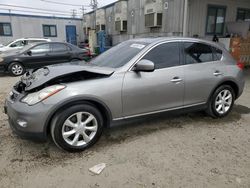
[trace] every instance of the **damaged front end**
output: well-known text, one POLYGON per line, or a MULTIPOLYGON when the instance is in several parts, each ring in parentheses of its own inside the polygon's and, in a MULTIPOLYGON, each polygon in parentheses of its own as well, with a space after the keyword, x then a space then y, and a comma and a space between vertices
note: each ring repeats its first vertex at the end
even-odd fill
POLYGON ((88 65, 84 66, 80 65, 71 65, 65 64, 67 65, 55 66, 51 66, 45 67, 31 71, 25 73, 22 77, 20 81, 14 86, 12 91, 10 94, 10 98, 13 102, 18 99, 22 102, 26 103, 30 105, 33 105, 45 99, 51 95, 56 93, 64 89, 66 83, 88 80, 93 79, 99 79, 111 76, 113 74, 114 70, 107 68, 102 68, 88 65))
POLYGON ((35 92, 47 87, 54 85, 79 81, 94 79, 98 79, 111 76, 112 75, 114 71, 113 69, 93 66, 87 65, 83 66, 83 65, 71 65, 65 64, 67 65, 55 66, 51 66, 45 67, 31 71, 27 72, 23 75, 21 79, 14 87, 15 90, 20 93, 28 93, 35 92))

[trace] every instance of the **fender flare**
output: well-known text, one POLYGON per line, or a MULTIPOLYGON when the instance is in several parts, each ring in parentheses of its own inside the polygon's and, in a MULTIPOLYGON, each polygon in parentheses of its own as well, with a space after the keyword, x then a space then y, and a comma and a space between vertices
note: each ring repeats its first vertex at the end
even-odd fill
POLYGON ((106 104, 100 100, 96 98, 92 97, 82 96, 75 96, 77 97, 72 97, 58 104, 50 111, 46 120, 44 128, 44 133, 46 134, 46 138, 48 136, 48 132, 50 125, 50 123, 56 113, 63 109, 62 108, 76 104, 82 104, 84 103, 91 104, 98 108, 99 107, 95 104, 101 105, 101 106, 103 109, 99 109, 102 113, 104 109, 105 111, 106 125, 108 128, 112 119, 112 114, 110 110, 106 104))

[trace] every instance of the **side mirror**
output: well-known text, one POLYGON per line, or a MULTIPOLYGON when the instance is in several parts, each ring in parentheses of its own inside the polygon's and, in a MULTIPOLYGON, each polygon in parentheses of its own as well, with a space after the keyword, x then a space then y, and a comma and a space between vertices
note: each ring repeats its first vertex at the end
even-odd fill
POLYGON ((31 56, 32 55, 32 51, 27 51, 27 53, 26 51, 27 55, 31 56))
POLYGON ((153 72, 155 70, 155 66, 153 62, 149 60, 144 59, 140 61, 135 65, 135 66, 133 70, 137 72, 153 72))

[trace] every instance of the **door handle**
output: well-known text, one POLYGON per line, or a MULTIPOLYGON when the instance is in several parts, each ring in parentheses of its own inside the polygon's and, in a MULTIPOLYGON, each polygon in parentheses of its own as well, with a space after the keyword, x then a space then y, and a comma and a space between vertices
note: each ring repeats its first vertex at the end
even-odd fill
POLYGON ((178 77, 174 77, 171 81, 171 82, 176 83, 178 83, 182 81, 183 80, 178 77))
POLYGON ((215 76, 219 76, 223 75, 220 71, 216 71, 212 74, 215 76))

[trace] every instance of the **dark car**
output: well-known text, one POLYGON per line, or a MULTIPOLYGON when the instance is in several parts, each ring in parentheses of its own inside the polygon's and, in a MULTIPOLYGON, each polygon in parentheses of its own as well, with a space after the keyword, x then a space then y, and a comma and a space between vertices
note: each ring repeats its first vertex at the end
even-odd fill
POLYGON ((84 60, 88 60, 91 56, 88 50, 84 49, 81 49, 76 46, 72 45, 68 43, 56 42, 44 42, 40 43, 32 44, 26 46, 21 50, 8 52, 1 54, 0 59, 0 71, 8 72, 15 76, 22 75, 26 69, 33 69, 41 67, 48 65, 62 63, 72 61, 84 60))

